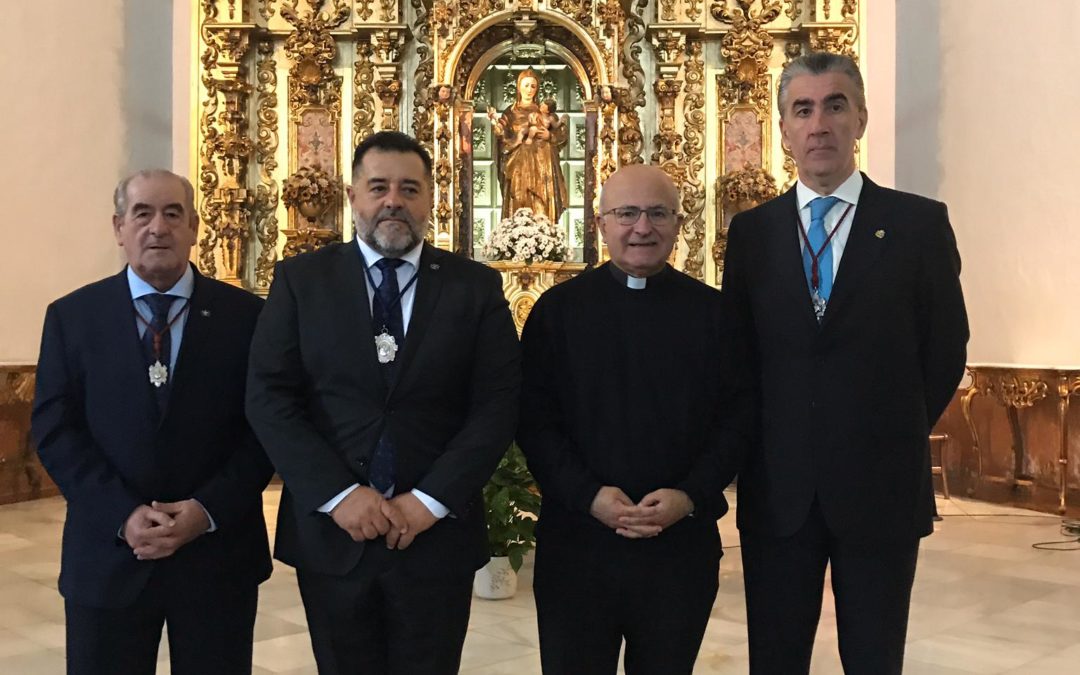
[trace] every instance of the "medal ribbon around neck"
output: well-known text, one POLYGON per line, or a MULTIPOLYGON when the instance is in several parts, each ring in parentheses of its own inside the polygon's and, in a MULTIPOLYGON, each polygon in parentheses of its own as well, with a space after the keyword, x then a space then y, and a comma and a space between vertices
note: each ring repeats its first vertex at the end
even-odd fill
POLYGON ((177 321, 188 312, 190 300, 185 298, 184 305, 166 325, 162 331, 156 331, 139 311, 135 312, 137 320, 141 322, 151 334, 155 362, 150 368, 150 381, 156 387, 160 387, 168 381, 168 368, 161 361, 161 344, 163 335, 170 330, 177 321))
POLYGON ((820 284, 819 261, 824 252, 854 206, 853 204, 848 204, 840 218, 828 234, 821 247, 815 252, 809 241, 807 228, 804 227, 800 215, 799 218, 799 231, 802 239, 811 257, 811 287, 816 292, 820 284))
MULTIPOLYGON (((375 350, 379 357, 379 363, 391 363, 397 353, 397 343, 387 327, 387 316, 395 307, 399 306, 409 288, 413 285, 420 274, 420 270, 418 266, 417 269, 397 294, 396 298, 387 306, 382 308, 382 332, 375 336, 375 350)), ((372 287, 372 293, 378 298, 378 286, 372 273, 373 265, 364 265, 364 272, 367 276, 367 281, 372 287)), ((381 272, 384 274, 397 274, 396 268, 381 272)), ((402 330, 405 329, 404 316, 402 316, 402 330)))

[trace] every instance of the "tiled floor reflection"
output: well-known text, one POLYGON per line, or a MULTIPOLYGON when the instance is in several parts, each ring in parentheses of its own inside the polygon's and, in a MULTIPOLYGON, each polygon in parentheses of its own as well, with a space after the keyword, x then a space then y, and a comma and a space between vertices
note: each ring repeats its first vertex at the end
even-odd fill
MULTIPOLYGON (((937 502, 945 518, 934 535, 923 541, 912 606, 906 673, 922 675, 1014 673, 1028 675, 1070 674, 1080 673, 1080 551, 1058 552, 1032 549, 1031 543, 1062 539, 1056 517, 960 499, 937 502)), ((0 672, 21 675, 55 675, 64 672, 64 636, 62 602, 55 589, 64 503, 58 498, 0 508, 0 672)), ((475 601, 461 671, 473 675, 527 675, 540 672, 534 611, 531 593, 531 570, 525 566, 518 596, 506 601, 475 601)), ((316 675, 293 570, 278 564, 272 579, 262 586, 254 652, 255 673, 316 675)), ((720 589, 695 673, 746 673, 747 661, 740 557, 732 513, 720 523, 727 551, 721 566, 720 589)), ((821 674, 840 673, 831 597, 825 598, 812 671, 821 674)), ((280 489, 273 486, 266 494, 267 520, 273 523, 280 489)), ((168 673, 167 647, 162 643, 160 673, 168 673)))

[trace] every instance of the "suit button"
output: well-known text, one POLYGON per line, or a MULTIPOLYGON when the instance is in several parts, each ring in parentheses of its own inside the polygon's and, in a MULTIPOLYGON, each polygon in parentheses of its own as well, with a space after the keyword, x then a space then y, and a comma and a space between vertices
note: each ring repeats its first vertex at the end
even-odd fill
POLYGON ((389 408, 386 410, 386 414, 389 415, 394 415, 395 411, 393 408, 389 408))
POLYGON ((367 463, 367 459, 365 458, 357 458, 356 461, 357 464, 362 467, 366 465, 367 463))

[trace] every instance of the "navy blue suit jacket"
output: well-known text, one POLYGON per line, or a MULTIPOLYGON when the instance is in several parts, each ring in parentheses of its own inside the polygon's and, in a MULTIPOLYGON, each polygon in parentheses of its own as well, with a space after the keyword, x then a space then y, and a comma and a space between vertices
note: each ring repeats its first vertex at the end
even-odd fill
POLYGON ((960 260, 944 203, 877 186, 866 176, 827 310, 820 325, 815 318, 800 253, 795 189, 738 216, 731 222, 722 287, 738 351, 732 358, 745 366, 759 401, 760 440, 748 455, 738 481, 738 526, 745 532, 789 536, 804 523, 815 497, 833 534, 910 539, 930 533, 933 501, 927 436, 955 392, 964 371, 968 325, 959 277, 960 260))
POLYGON ((273 470, 243 415, 249 342, 263 301, 249 293, 197 274, 166 411, 159 414, 138 334, 126 271, 115 276, 90 284, 52 303, 46 311, 32 417, 32 432, 42 463, 69 503, 63 537, 60 590, 67 600, 93 607, 124 607, 133 603, 157 567, 180 568, 184 584, 217 585, 224 589, 246 584, 255 585, 268 577, 272 569, 260 496, 273 470), (158 561, 138 561, 117 533, 133 510, 140 504, 196 498, 214 519, 218 529, 193 540, 169 558, 158 561))

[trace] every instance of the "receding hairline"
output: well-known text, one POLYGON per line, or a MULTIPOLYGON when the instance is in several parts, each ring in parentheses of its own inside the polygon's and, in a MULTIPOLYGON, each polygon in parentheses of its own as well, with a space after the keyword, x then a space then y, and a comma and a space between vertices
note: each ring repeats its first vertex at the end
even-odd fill
POLYGON ((190 217, 195 217, 194 194, 194 189, 190 181, 184 177, 166 169, 155 168, 153 169, 143 169, 130 174, 121 179, 114 190, 113 198, 114 208, 114 214, 121 217, 125 215, 129 206, 128 202, 129 198, 128 191, 131 182, 137 178, 145 179, 157 177, 170 177, 176 180, 181 186, 184 193, 184 206, 189 212, 190 217))
POLYGON ((622 167, 612 174, 601 187, 600 198, 600 210, 605 211, 608 207, 605 197, 612 180, 623 181, 634 180, 634 174, 640 174, 640 177, 659 182, 663 187, 669 201, 669 205, 677 211, 679 210, 681 197, 678 187, 667 173, 657 166, 646 164, 633 164, 622 167))

